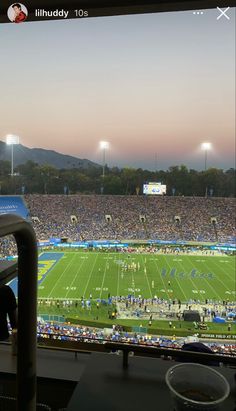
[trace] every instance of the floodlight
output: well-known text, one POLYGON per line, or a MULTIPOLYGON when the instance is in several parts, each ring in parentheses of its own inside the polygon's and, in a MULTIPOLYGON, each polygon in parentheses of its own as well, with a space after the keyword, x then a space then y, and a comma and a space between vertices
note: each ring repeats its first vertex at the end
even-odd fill
POLYGON ((207 142, 204 142, 204 144, 203 142, 201 146, 202 150, 210 150, 212 147, 211 143, 207 142))
POLYGON ((19 136, 11 134, 7 134, 9 135, 6 135, 6 144, 8 145, 19 144, 19 136))
POLYGON ((109 147, 109 143, 106 141, 100 141, 100 147, 102 151, 103 164, 102 169, 102 181, 101 190, 101 194, 103 194, 104 188, 105 169, 106 161, 106 151, 109 147))
MULTIPOLYGON (((205 164, 205 172, 207 169, 207 154, 210 149, 211 151, 212 145, 210 142, 205 142, 201 144, 201 147, 204 152, 205 164)), ((206 191, 207 193, 207 188, 206 191)))
POLYGON ((11 175, 13 178, 14 174, 14 153, 13 155, 14 150, 13 149, 14 145, 20 144, 19 143, 19 136, 11 134, 7 134, 9 135, 6 135, 6 144, 11 146, 11 175))
POLYGON ((105 149, 109 148, 109 143, 105 141, 101 141, 100 143, 100 147, 101 149, 105 149))

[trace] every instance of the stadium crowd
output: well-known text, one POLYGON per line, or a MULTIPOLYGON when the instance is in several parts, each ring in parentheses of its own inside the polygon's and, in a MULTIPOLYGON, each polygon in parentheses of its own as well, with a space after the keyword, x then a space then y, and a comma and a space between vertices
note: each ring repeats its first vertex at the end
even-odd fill
POLYGON ((25 200, 30 212, 31 217, 37 217, 33 224, 39 240, 45 240, 52 237, 67 237, 73 240, 104 240, 111 239, 115 240, 128 239, 142 240, 146 239, 210 241, 232 241, 236 236, 234 213, 234 199, 230 198, 175 197, 119 196, 103 195, 26 195, 25 200), (215 224, 211 223, 211 218, 217 219, 215 224), (75 220, 71 222, 71 216, 76 216, 75 220))
MULTIPOLYGON (((72 325, 38 321, 37 326, 37 333, 39 341, 45 339, 50 339, 66 341, 93 342, 103 344, 106 342, 117 342, 149 346, 164 347, 180 349, 188 340, 188 338, 180 338, 178 339, 174 336, 168 338, 164 337, 160 337, 138 333, 131 333, 123 331, 121 326, 113 326, 113 329, 109 331, 107 329, 103 330, 95 328, 91 328, 83 326, 72 326, 72 325)), ((211 348, 212 351, 219 354, 223 354, 236 355, 236 344, 228 343, 204 342, 204 344, 211 348)), ((198 341, 197 337, 191 337, 191 340, 198 341)))
MULTIPOLYGON (((91 195, 27 195, 23 198, 29 210, 31 219, 38 241, 44 241, 53 238, 67 238, 72 241, 107 240, 167 240, 235 242, 236 232, 234 213, 235 200, 231 198, 174 197, 166 197, 91 195), (211 218, 216 219, 213 225, 211 218)), ((16 254, 16 246, 14 240, 8 237, 0 240, 0 258, 16 254)))
POLYGON ((5 236, 7 237, 0 238, 0 258, 3 258, 11 256, 16 256, 17 254, 17 248, 15 240, 13 236, 5 236))

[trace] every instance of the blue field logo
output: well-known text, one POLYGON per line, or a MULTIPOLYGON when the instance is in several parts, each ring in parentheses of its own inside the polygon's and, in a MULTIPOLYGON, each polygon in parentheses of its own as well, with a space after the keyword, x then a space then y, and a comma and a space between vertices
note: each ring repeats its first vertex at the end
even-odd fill
POLYGON ((194 279, 198 278, 203 279, 214 279, 214 274, 211 272, 200 272, 196 269, 194 268, 189 272, 179 271, 175 268, 170 269, 162 268, 161 273, 162 277, 170 279, 172 278, 181 279, 194 279))
POLYGON ((64 253, 58 253, 54 252, 56 253, 44 253, 41 255, 40 256, 38 260, 38 285, 40 285, 45 278, 48 273, 55 265, 64 255, 64 253))
MULTIPOLYGON (((64 253, 59 253, 54 252, 56 253, 44 253, 39 256, 38 261, 38 283, 39 287, 40 285, 45 278, 48 273, 55 265, 64 255, 64 253)), ((18 290, 18 278, 14 278, 9 284, 16 296, 17 296, 18 290)))

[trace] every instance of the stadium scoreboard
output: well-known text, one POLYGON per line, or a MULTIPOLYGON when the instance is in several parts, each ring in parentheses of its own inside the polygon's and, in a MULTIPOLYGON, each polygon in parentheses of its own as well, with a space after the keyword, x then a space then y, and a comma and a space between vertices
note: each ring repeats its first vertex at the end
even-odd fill
POLYGON ((166 186, 159 182, 150 182, 143 184, 143 194, 150 195, 162 195, 166 194, 166 186))

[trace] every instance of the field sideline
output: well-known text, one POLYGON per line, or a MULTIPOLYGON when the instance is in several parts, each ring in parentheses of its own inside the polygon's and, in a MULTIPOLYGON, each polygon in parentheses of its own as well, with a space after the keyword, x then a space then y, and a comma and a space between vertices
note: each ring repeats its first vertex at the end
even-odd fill
POLYGON ((160 298, 169 299, 177 298, 183 302, 193 299, 203 301, 207 299, 236 301, 235 282, 235 257, 229 256, 189 255, 135 254, 104 252, 94 252, 76 251, 74 252, 45 252, 39 256, 38 298, 72 299, 87 298, 92 295, 92 299, 107 299, 109 294, 113 296, 132 294, 136 296, 140 295, 144 298, 152 298, 156 296, 160 298))

